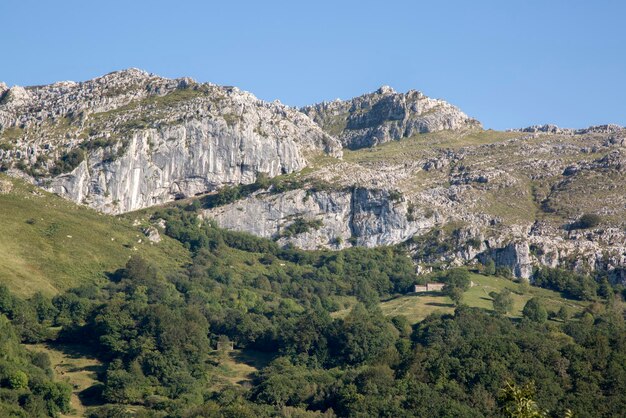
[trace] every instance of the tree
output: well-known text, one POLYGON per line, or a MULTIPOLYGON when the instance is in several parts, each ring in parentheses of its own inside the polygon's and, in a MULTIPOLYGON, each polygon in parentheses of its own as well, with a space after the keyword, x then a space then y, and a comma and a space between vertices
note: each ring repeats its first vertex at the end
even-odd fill
POLYGON ((463 291, 467 291, 470 286, 470 277, 469 273, 466 269, 460 268, 455 268, 446 272, 442 279, 446 284, 451 286, 460 288, 463 291))
POLYGON ((546 321, 548 317, 547 312, 539 298, 533 297, 526 303, 523 309, 523 316, 529 319, 534 322, 542 323, 546 321))
POLYGON ((462 289, 458 287, 455 287, 450 285, 446 285, 443 289, 443 293, 447 296, 453 301, 455 305, 459 305, 461 302, 463 298, 464 293, 462 289))
POLYGON ((562 320, 564 321, 570 318, 571 314, 570 310, 566 305, 562 305, 557 313, 557 317, 562 320))
POLYGON ((24 389, 28 387, 29 380, 27 374, 20 370, 18 370, 9 375, 8 380, 9 387, 13 389, 24 389))
POLYGON ((496 268, 495 263, 493 259, 489 258, 485 263, 484 265, 484 269, 483 271, 485 275, 489 275, 490 276, 495 275, 496 271, 496 268))
POLYGON ((499 293, 495 292, 491 292, 490 295, 493 299, 493 303, 494 311, 500 314, 505 314, 511 311, 513 307, 513 299, 511 293, 509 289, 505 289, 499 293))
POLYGON ((369 310, 359 302, 344 319, 334 323, 331 348, 337 352, 333 358, 337 361, 341 360, 349 364, 359 364, 377 358, 394 345, 399 333, 395 328, 382 314, 378 307, 369 310))
POLYGON ((54 305, 53 306, 52 300, 44 296, 41 292, 37 292, 31 297, 30 302, 36 311, 37 317, 40 322, 47 321, 45 320, 51 321, 55 318, 58 313, 58 311, 54 305))
POLYGON ((469 289, 470 285, 469 273, 466 269, 456 268, 448 271, 442 278, 442 280, 445 284, 443 289, 443 293, 452 299, 457 306, 462 300, 464 292, 469 289))
POLYGON ((501 411, 505 417, 516 418, 538 418, 546 416, 539 408, 533 398, 535 392, 534 385, 530 383, 520 387, 514 384, 507 382, 505 387, 501 391, 498 398, 498 402, 501 407, 501 411))

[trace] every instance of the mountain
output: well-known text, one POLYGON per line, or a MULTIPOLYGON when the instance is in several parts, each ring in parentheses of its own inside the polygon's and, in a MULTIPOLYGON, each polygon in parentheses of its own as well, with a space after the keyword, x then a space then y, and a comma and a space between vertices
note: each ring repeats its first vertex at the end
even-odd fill
POLYGON ((502 132, 482 129, 481 124, 445 101, 429 98, 417 91, 398 93, 388 87, 348 100, 338 100, 297 109, 262 101, 236 88, 197 83, 187 78, 170 80, 132 68, 81 83, 65 82, 35 87, 0 87, 0 159, 3 169, 13 176, 21 176, 51 192, 106 213, 122 213, 199 195, 204 217, 214 219, 221 226, 309 249, 404 245, 420 273, 439 265, 493 262, 518 277, 530 278, 535 267, 566 267, 582 272, 605 272, 614 283, 626 281, 626 203, 625 198, 626 130, 613 124, 576 130, 547 125, 502 132))
POLYGON ((509 416, 522 408, 530 415, 620 417, 626 384, 625 266, 626 246, 626 130, 613 124, 572 131, 548 125, 501 132, 486 130, 450 105, 410 92, 401 95, 385 88, 349 101, 299 110, 259 100, 234 88, 167 79, 132 69, 80 83, 64 82, 42 87, 0 87, 0 254, 0 416, 35 417, 59 416, 250 417, 509 416))
POLYGON ((308 156, 318 153, 341 156, 341 147, 338 141, 326 134, 308 118, 298 111, 276 103, 267 103, 235 88, 196 83, 190 79, 166 79, 131 68, 81 83, 63 82, 45 86, 4 88, 0 92, 0 122, 2 149, 1 159, 28 171, 45 188, 79 203, 84 203, 107 213, 122 213, 217 189, 225 184, 252 183, 260 172, 271 177, 300 170, 306 166, 308 156))
MULTIPOLYGON (((396 415, 410 417, 454 415, 463 416, 498 416, 501 389, 510 381, 537 380, 536 402, 549 410, 573 409, 577 415, 614 416, 621 411, 623 392, 611 389, 626 382, 622 369, 624 321, 617 320, 624 309, 620 300, 607 298, 606 306, 595 292, 573 301, 569 295, 466 269, 449 269, 418 279, 403 247, 349 248, 338 251, 304 251, 247 234, 217 228, 213 222, 200 222, 198 199, 116 216, 101 213, 55 196, 19 180, 0 175, 0 249, 3 255, 0 265, 0 416, 33 417, 81 416, 98 417, 140 416, 285 417, 336 417, 396 415), (446 292, 406 293, 427 279, 459 284, 464 302, 446 292), (452 395, 434 382, 444 372, 456 386, 452 395), (599 377, 591 383, 578 370, 595 369, 599 377), (469 398, 479 384, 483 401, 477 404, 469 398), (450 372, 439 371, 442 358, 450 372)), ((286 187, 289 180, 272 178, 271 187, 286 187)))
POLYGON ((342 248, 354 245, 374 246, 404 243, 413 255, 415 263, 425 271, 439 263, 463 264, 475 260, 486 261, 492 259, 500 266, 509 268, 516 276, 529 278, 535 266, 564 267, 585 271, 606 271, 616 281, 623 281, 626 262, 626 207, 624 130, 620 129, 608 133, 592 130, 578 134, 564 134, 479 131, 470 132, 448 131, 418 135, 372 148, 345 151, 343 161, 326 159, 307 169, 299 180, 308 186, 279 193, 261 192, 240 201, 207 210, 206 215, 225 227, 276 238, 283 243, 291 242, 305 248, 342 248), (283 231, 300 218, 310 221, 318 220, 317 226, 287 238, 283 231), (580 225, 580 218, 585 214, 598 216, 598 225, 580 225))
POLYGON ((403 93, 398 93, 389 86, 383 86, 376 91, 348 100, 337 100, 305 107, 301 109, 328 133, 340 139, 345 148, 354 149, 372 146, 422 133, 450 130, 481 128, 480 122, 467 116, 456 107, 444 101, 427 97, 421 92, 413 90, 403 93))

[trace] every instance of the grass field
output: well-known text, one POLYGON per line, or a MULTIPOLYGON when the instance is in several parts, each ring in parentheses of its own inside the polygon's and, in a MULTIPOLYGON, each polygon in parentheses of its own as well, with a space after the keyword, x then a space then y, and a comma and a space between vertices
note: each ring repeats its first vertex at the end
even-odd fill
MULTIPOLYGON (((471 274, 471 279, 474 284, 465 294, 462 302, 471 307, 476 307, 488 310, 493 310, 492 299, 488 294, 493 291, 500 292, 507 287, 511 291, 514 303, 513 309, 509 316, 514 318, 522 316, 522 310, 526 302, 533 297, 539 297, 543 299, 548 310, 558 311, 562 305, 566 305, 573 311, 580 311, 587 305, 583 302, 575 301, 563 298, 559 293, 545 289, 531 286, 525 294, 519 294, 520 286, 516 283, 504 278, 471 274)), ((405 295, 381 303, 381 308, 384 314, 389 316, 404 315, 412 323, 417 323, 430 314, 435 312, 450 313, 454 312, 454 305, 449 298, 439 293, 431 292, 430 293, 405 295)))
POLYGON ((53 345, 41 344, 35 344, 33 345, 25 345, 28 349, 34 352, 43 352, 48 354, 55 376, 55 380, 68 382, 72 386, 71 405, 74 412, 61 416, 67 418, 80 417, 84 417, 88 406, 92 406, 96 405, 98 401, 89 395, 90 391, 95 389, 96 393, 101 382, 98 381, 98 375, 102 370, 103 367, 101 363, 88 353, 84 352, 82 347, 71 345, 57 344, 53 345))
POLYGON ((210 358, 214 365, 211 371, 214 383, 214 389, 218 390, 221 386, 236 385, 244 386, 251 381, 255 373, 264 367, 271 361, 272 357, 266 353, 250 350, 234 350, 229 352, 223 352, 215 351, 210 354, 210 358))
POLYGON ((122 267, 132 254, 140 254, 167 268, 173 269, 188 261, 188 252, 177 242, 166 237, 158 244, 151 244, 142 233, 139 227, 134 227, 130 220, 101 214, 93 210, 73 203, 18 180, 0 175, 0 180, 12 182, 12 191, 0 194, 0 283, 4 283, 21 296, 27 296, 37 291, 52 294, 87 281, 104 280, 103 272, 110 272, 122 267))

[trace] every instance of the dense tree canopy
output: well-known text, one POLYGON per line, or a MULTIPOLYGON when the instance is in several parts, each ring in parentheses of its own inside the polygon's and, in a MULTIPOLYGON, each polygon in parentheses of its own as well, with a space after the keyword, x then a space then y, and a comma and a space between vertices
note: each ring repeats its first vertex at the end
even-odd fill
MULTIPOLYGON (((524 309, 525 319, 513 320, 501 314, 511 311, 511 295, 504 291, 491 294, 495 313, 459 305, 453 314, 433 314, 412 327, 404 316, 385 317, 378 306, 380 300, 410 288, 416 279, 411 263, 399 248, 355 248, 336 252, 308 251, 279 247, 275 242, 219 229, 209 222, 201 222, 193 210, 162 210, 154 216, 167 220, 167 233, 184 243, 191 251, 193 261, 178 272, 165 274, 151 261, 134 256, 104 284, 86 285, 50 298, 38 293, 26 302, 12 295, 6 287, 0 287, 0 323, 0 415, 45 416, 68 411, 69 387, 50 379, 49 361, 29 355, 18 342, 57 340, 90 346, 105 365, 101 401, 111 404, 91 410, 94 417, 124 416, 125 405, 142 408, 152 416, 209 417, 338 417, 509 416, 519 407, 530 414, 545 410, 552 416, 565 416, 569 409, 577 416, 619 416, 626 407, 626 332, 620 294, 611 293, 607 303, 593 303, 581 314, 564 309, 551 315, 559 321, 548 321, 544 302, 532 298, 524 309), (261 353, 272 359, 246 386, 215 382, 220 366, 211 355, 217 342, 229 339, 239 349, 261 353), (61 328, 57 338, 50 333, 50 326, 61 328)), ((470 287, 469 275, 465 269, 450 269, 438 275, 448 288, 463 292, 470 287)), ((559 283, 566 274, 547 271, 536 276, 548 283, 559 283)), ((563 280, 570 288, 573 278, 563 280)))

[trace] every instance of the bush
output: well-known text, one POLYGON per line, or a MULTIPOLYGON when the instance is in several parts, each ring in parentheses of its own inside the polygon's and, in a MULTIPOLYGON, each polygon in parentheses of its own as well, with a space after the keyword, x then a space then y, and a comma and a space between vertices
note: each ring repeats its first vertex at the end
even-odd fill
POLYGON ((505 314, 511 311, 513 307, 514 303, 510 290, 506 289, 499 293, 495 292, 491 292, 489 295, 493 298, 493 305, 494 311, 500 314, 505 314))
POLYGON ((15 389, 24 389, 28 387, 28 381, 29 383, 28 375, 24 372, 19 370, 12 373, 8 378, 8 384, 10 388, 15 389))
POLYGON ((296 218, 295 221, 285 228, 283 232, 280 236, 283 237, 290 237, 301 234, 309 232, 312 230, 317 230, 322 227, 322 220, 316 219, 311 220, 307 220, 303 218, 296 218))
POLYGON ((537 286, 550 289, 564 293, 568 297, 580 300, 592 300, 596 298, 597 294, 597 284, 594 279, 586 275, 582 275, 563 269, 553 269, 545 267, 535 271, 534 276, 534 284, 537 286))
POLYGON ((496 268, 495 263, 493 259, 489 258, 484 264, 484 267, 483 272, 485 275, 492 276, 496 274, 496 268))
POLYGON ((601 222, 601 216, 594 214, 583 214, 579 219, 574 225, 574 229, 587 229, 592 228, 598 226, 601 222))
POLYGON ((548 313, 542 303, 538 298, 534 297, 529 300, 524 307, 522 312, 524 317, 529 319, 534 322, 542 323, 546 321, 548 317, 548 313))
POLYGON ((396 202, 398 202, 402 200, 403 199, 403 195, 400 191, 396 190, 390 190, 388 196, 389 200, 396 202))
POLYGON ((65 173, 70 172, 76 168, 85 158, 85 154, 81 149, 76 149, 68 152, 62 156, 60 160, 58 160, 55 166, 51 171, 52 175, 57 175, 65 173))
POLYGON ((463 297, 463 293, 469 289, 471 283, 469 273, 467 270, 460 268, 455 268, 448 271, 442 276, 440 278, 445 285, 443 289, 444 294, 452 299, 454 303, 458 305, 461 301, 463 297))
POLYGON ((513 277, 513 273, 511 269, 509 267, 505 266, 500 266, 495 269, 495 271, 496 275, 501 277, 510 279, 513 277))

